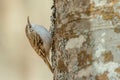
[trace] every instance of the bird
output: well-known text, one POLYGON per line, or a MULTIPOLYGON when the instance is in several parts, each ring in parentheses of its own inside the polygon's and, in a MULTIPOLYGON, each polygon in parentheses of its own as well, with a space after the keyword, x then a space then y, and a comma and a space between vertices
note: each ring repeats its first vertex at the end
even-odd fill
POLYGON ((50 58, 49 60, 50 56, 50 52, 51 44, 52 40, 50 32, 44 27, 43 26, 31 23, 30 24, 29 15, 27 18, 27 24, 25 30, 26 35, 32 47, 35 51, 43 60, 47 65, 48 67, 51 71, 53 74, 53 70, 52 67, 50 63, 50 58))

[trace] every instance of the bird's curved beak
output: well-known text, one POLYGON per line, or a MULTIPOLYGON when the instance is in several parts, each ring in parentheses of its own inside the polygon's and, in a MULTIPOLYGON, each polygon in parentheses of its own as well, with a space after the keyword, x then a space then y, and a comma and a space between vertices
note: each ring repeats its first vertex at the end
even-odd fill
POLYGON ((29 19, 29 15, 27 18, 27 22, 30 29, 31 28, 31 24, 29 19))

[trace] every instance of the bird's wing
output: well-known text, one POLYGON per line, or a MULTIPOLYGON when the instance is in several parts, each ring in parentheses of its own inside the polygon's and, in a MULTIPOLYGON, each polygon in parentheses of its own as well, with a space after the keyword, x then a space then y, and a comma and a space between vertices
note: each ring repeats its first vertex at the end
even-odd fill
POLYGON ((44 45, 43 41, 40 36, 40 35, 36 33, 35 38, 36 43, 35 44, 39 52, 38 51, 38 55, 42 55, 42 56, 46 57, 45 49, 43 45, 44 45))

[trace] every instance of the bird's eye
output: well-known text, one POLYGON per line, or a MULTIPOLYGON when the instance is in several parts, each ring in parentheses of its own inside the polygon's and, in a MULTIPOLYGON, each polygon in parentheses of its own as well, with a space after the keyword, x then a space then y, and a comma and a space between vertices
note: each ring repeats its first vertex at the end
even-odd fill
POLYGON ((29 28, 31 28, 31 25, 29 25, 29 28))

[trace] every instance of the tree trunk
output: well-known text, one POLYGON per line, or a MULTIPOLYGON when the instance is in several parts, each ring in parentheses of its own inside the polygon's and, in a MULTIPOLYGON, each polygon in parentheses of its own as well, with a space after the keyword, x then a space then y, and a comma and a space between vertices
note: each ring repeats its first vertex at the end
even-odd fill
POLYGON ((54 74, 54 80, 120 80, 120 52, 120 5, 120 1, 118 0, 54 0, 54 4, 52 8, 53 10, 52 21, 51 32, 53 37, 52 54, 52 64, 54 71, 53 76, 54 74))

